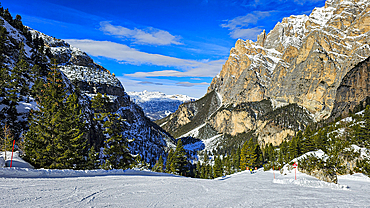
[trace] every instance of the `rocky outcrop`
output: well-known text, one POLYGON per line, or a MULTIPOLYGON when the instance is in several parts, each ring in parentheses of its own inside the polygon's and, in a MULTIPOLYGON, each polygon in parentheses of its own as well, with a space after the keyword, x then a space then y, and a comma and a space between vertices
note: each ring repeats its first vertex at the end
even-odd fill
POLYGON ((273 28, 266 36, 265 30, 258 37, 256 42, 238 40, 230 52, 229 57, 218 76, 214 78, 207 92, 215 90, 221 94, 224 103, 231 103, 252 102, 270 98, 287 103, 296 103, 306 108, 314 115, 316 120, 321 120, 328 117, 333 108, 337 89, 344 75, 355 65, 370 55, 370 51, 367 39, 370 28, 370 19, 368 18, 369 2, 353 0, 351 1, 329 0, 324 8, 317 8, 308 16, 304 15, 292 16, 284 19, 273 28))
MULTIPOLYGON (((258 36, 256 42, 249 40, 238 40, 230 51, 228 59, 217 76, 213 78, 207 93, 215 92, 220 95, 223 107, 213 112, 214 116, 199 122, 211 125, 218 133, 236 135, 245 132, 253 132, 261 144, 268 143, 279 144, 285 139, 293 135, 299 130, 303 130, 309 122, 320 121, 328 118, 335 107, 337 96, 344 97, 342 104, 348 101, 354 104, 360 102, 368 93, 366 86, 361 85, 356 92, 352 89, 345 92, 340 85, 347 73, 355 66, 370 56, 369 38, 370 34, 370 2, 363 0, 328 0, 324 7, 314 9, 310 15, 298 15, 285 18, 274 27, 267 35, 265 30, 258 36), (275 117, 257 117, 265 114, 258 111, 244 109, 241 111, 227 107, 249 103, 257 103, 265 100, 270 100, 275 117), (295 104, 303 109, 296 108, 292 111, 286 111, 295 114, 280 114, 276 112, 285 113, 280 109, 291 104, 295 104), (275 123, 277 117, 279 122, 275 123), (288 120, 282 117, 287 116, 288 120)), ((192 115, 183 114, 178 120, 187 121, 192 115)), ((165 127, 176 133, 176 126, 165 127)))
POLYGON ((221 101, 216 92, 211 92, 206 95, 200 99, 194 102, 185 103, 181 104, 176 112, 163 119, 155 121, 155 122, 168 132, 176 138, 186 136, 188 135, 183 135, 190 131, 200 126, 205 124, 205 122, 221 105, 221 101))
POLYGON ((348 115, 349 111, 353 110, 355 106, 359 105, 361 101, 364 101, 370 94, 370 58, 367 58, 366 60, 360 63, 351 70, 346 74, 337 90, 337 92, 334 107, 331 116, 332 120, 337 117, 344 116, 348 115))

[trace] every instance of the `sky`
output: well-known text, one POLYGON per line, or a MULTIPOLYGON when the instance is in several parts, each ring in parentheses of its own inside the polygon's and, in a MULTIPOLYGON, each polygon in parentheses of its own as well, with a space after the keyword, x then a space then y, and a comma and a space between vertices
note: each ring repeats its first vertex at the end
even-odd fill
POLYGON ((170 0, 106 0, 102 1, 70 0, 4 0, 0 2, 4 8, 8 8, 14 18, 16 14, 21 15, 23 24, 50 36, 65 40, 72 45, 84 51, 92 57, 94 61, 114 73, 121 81, 126 91, 158 91, 168 94, 184 94, 192 97, 199 98, 203 96, 212 80, 221 70, 229 55, 230 50, 238 39, 249 39, 255 41, 258 35, 265 29, 267 33, 272 30, 276 23, 291 15, 308 14, 316 7, 321 7, 325 5, 325 0, 278 0, 274 1, 262 0, 170 0))

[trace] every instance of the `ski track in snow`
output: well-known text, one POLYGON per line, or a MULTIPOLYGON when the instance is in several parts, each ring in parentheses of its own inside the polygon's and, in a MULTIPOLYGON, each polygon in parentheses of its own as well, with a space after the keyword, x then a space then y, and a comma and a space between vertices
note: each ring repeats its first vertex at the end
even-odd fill
MULTIPOLYGON (((322 182, 315 178, 299 172, 297 174, 297 180, 294 180, 294 174, 281 175, 278 171, 275 171, 276 180, 273 180, 273 171, 258 171, 253 174, 245 171, 213 180, 187 178, 166 174, 153 173, 146 171, 129 171, 125 176, 121 170, 121 175, 109 175, 90 177, 86 177, 80 172, 79 177, 41 178, 13 178, 9 177, 14 171, 21 171, 16 169, 5 169, 1 173, 7 177, 0 177, 0 187, 1 191, 0 198, 0 207, 125 207, 273 207, 365 207, 370 205, 370 199, 368 195, 370 191, 370 180, 361 174, 339 177, 339 185, 322 182)), ((49 170, 53 172, 63 170, 49 170)))

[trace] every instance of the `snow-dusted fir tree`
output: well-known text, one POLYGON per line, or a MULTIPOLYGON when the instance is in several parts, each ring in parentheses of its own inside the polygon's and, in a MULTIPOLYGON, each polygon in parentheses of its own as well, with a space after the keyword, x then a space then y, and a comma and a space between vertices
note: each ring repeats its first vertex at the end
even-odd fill
POLYGON ((102 166, 105 169, 126 169, 130 167, 134 164, 134 160, 128 148, 128 142, 129 142, 127 138, 123 138, 122 133, 124 131, 125 123, 124 119, 120 115, 109 112, 107 108, 109 105, 109 99, 105 94, 104 96, 99 92, 92 100, 92 106, 95 112, 95 120, 102 126, 103 132, 105 136, 104 147, 102 158, 104 160, 102 166))
POLYGON ((38 103, 38 110, 34 110, 30 112, 29 129, 25 137, 25 157, 30 163, 39 168, 77 169, 84 168, 79 165, 84 163, 84 159, 86 140, 83 136, 85 129, 80 104, 79 106, 77 97, 73 92, 68 97, 66 87, 58 70, 54 68, 47 77, 47 82, 43 84, 40 92, 37 97, 38 103))
POLYGON ((180 175, 186 175, 186 173, 188 169, 186 166, 187 166, 187 158, 186 153, 182 144, 182 142, 180 138, 177 143, 176 149, 172 157, 171 170, 173 172, 180 175))
POLYGON ((153 171, 158 172, 164 172, 164 168, 162 154, 156 163, 153 167, 153 171))

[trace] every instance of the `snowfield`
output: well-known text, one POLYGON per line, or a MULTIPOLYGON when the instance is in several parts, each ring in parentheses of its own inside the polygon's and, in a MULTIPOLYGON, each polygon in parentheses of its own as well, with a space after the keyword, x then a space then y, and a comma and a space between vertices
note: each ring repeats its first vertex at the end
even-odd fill
POLYGON ((213 180, 187 178, 166 174, 132 170, 121 171, 116 170, 112 171, 96 170, 101 176, 93 176, 92 171, 52 170, 37 170, 17 168, 1 168, 0 173, 0 185, 1 189, 0 200, 0 207, 366 207, 370 206, 370 178, 361 174, 357 174, 339 177, 339 185, 332 184, 320 181, 303 173, 297 173, 297 180, 294 180, 294 173, 282 175, 276 170, 274 180, 272 171, 258 171, 253 174, 245 171, 213 180), (34 172, 49 173, 49 175, 43 174, 38 175, 34 172))

